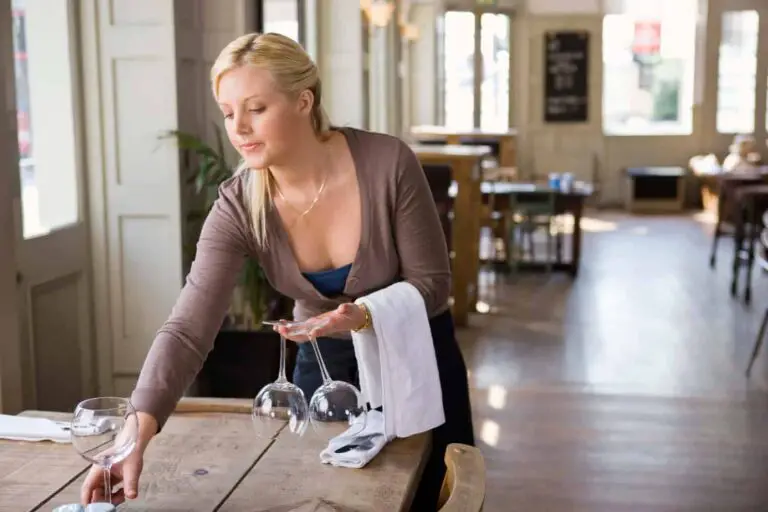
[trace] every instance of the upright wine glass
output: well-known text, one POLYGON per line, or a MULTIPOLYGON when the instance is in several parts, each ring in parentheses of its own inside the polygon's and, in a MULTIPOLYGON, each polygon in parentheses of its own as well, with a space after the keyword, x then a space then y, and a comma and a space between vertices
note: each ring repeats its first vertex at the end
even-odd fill
POLYGON ((280 364, 278 380, 263 387, 253 400, 252 417, 256 434, 261 438, 274 439, 280 431, 280 426, 287 421, 290 432, 302 436, 306 430, 309 417, 308 404, 303 392, 299 387, 289 382, 286 377, 285 366, 286 340, 281 335, 280 340, 280 364))
POLYGON ((104 491, 106 500, 111 504, 112 498, 110 473, 113 465, 126 459, 136 446, 138 434, 138 420, 135 410, 128 399, 117 397, 98 397, 84 400, 76 406, 70 429, 71 441, 76 451, 86 460, 101 467, 104 474, 104 491))
MULTIPOLYGON (((324 439, 330 439, 346 430, 346 434, 352 436, 360 432, 365 428, 367 411, 360 392, 354 385, 343 381, 332 380, 322 357, 320 349, 316 339, 311 334, 313 329, 322 326, 322 319, 315 319, 302 322, 280 322, 279 324, 287 326, 291 334, 308 337, 316 356, 322 376, 323 383, 313 394, 309 403, 309 419, 315 433, 324 439)), ((267 322, 272 325, 278 322, 267 322)))

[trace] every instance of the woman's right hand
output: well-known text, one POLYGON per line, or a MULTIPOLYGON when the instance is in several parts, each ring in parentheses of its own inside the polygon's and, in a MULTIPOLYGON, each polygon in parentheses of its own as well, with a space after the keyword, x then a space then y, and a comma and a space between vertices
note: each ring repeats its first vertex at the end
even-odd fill
MULTIPOLYGON (((138 497, 139 479, 143 466, 144 453, 149 443, 158 430, 158 424, 155 418, 144 412, 138 411, 137 415, 138 419, 138 431, 135 447, 125 460, 112 465, 110 485, 113 491, 112 503, 116 505, 121 503, 128 499, 134 499, 138 497), (122 482, 122 488, 115 493, 115 487, 122 482)), ((81 504, 85 506, 93 502, 106 501, 104 481, 104 468, 94 464, 90 469, 81 488, 81 504)))
MULTIPOLYGON (((135 499, 138 495, 139 478, 143 467, 143 450, 135 449, 126 459, 113 465, 111 469, 111 479, 110 484, 113 491, 112 504, 117 505, 128 499, 135 499), (122 482, 122 488, 115 492, 115 487, 122 482)), ((90 469, 81 488, 81 503, 84 507, 91 503, 107 501, 105 494, 104 470, 101 466, 93 465, 90 469)))

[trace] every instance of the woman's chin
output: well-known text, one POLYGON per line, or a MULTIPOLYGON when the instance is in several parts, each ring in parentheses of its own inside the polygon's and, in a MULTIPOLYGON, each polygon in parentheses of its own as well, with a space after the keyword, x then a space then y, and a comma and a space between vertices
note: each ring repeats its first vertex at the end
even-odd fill
POLYGON ((270 163, 270 159, 264 154, 260 154, 256 155, 252 154, 247 154, 242 156, 244 156, 244 160, 249 168, 256 169, 263 169, 269 167, 270 163))

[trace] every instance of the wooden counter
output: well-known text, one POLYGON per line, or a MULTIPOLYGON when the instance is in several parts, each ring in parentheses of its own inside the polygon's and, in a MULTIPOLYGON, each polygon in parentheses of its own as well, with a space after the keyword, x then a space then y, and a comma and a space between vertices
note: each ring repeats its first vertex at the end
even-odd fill
POLYGON ((454 217, 452 225, 452 251, 454 255, 452 271, 453 279, 453 309, 454 319, 457 326, 466 326, 468 322, 468 313, 475 310, 477 294, 477 283, 479 268, 479 247, 482 199, 481 190, 481 160, 490 155, 491 149, 486 146, 439 145, 411 145, 412 149, 423 165, 433 164, 451 166, 453 179, 457 185, 457 191, 454 203, 454 217))

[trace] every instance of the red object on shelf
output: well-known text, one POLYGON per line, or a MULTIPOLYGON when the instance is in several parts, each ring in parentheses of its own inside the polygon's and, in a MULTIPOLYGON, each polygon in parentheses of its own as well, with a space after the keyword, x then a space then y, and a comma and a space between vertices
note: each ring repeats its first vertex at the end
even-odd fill
POLYGON ((661 21, 636 21, 633 45, 633 54, 647 56, 651 55, 657 55, 660 53, 661 33, 661 21))

